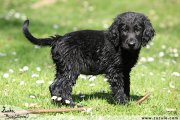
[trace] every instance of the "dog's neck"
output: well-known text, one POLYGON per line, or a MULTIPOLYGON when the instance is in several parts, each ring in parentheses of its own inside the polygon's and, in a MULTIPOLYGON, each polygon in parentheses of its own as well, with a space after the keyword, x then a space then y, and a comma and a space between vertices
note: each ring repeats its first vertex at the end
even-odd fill
POLYGON ((140 50, 141 49, 135 50, 129 50, 121 49, 123 64, 128 68, 126 69, 131 69, 137 62, 139 56, 140 50))
POLYGON ((119 49, 121 49, 121 53, 125 55, 130 55, 134 57, 138 55, 139 55, 140 49, 141 51, 141 48, 136 50, 129 50, 121 48, 119 49))

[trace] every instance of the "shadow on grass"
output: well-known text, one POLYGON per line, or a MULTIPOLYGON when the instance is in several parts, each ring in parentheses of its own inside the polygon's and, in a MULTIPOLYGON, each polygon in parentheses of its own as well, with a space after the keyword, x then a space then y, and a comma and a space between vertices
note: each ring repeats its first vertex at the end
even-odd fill
MULTIPOLYGON (((88 94, 81 94, 85 97, 80 97, 80 95, 72 95, 73 98, 75 103, 77 104, 81 102, 82 101, 87 101, 93 99, 101 99, 108 100, 106 101, 110 104, 116 105, 119 104, 115 101, 114 101, 111 93, 106 93, 94 92, 96 93, 88 94)), ((142 97, 144 96, 131 95, 130 101, 134 101, 135 102, 141 98, 142 97)), ((61 104, 55 103, 51 101, 53 105, 54 104, 56 106, 60 107, 66 105, 64 106, 69 106, 66 104, 59 103, 61 104)), ((86 102, 85 104, 82 105, 81 103, 79 106, 80 107, 86 106, 86 102)))
MULTIPOLYGON (((83 99, 85 101, 93 99, 101 99, 108 100, 106 101, 110 104, 117 104, 115 100, 114 102, 114 100, 111 93, 107 93, 95 92, 96 93, 88 94, 83 94, 84 97, 83 98, 79 96, 81 95, 73 95, 73 98, 76 103, 78 103, 82 101, 83 99)), ((130 101, 136 101, 140 99, 140 98, 144 96, 132 95, 130 97, 130 101)))

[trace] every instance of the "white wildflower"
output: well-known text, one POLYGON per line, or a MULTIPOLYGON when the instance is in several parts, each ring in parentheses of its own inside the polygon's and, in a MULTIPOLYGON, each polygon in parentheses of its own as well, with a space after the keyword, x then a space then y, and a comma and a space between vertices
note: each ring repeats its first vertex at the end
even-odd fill
POLYGON ((150 45, 146 45, 146 48, 149 49, 150 47, 150 45))
POLYGON ((176 72, 173 72, 172 75, 175 76, 179 77, 180 75, 180 73, 176 72))
POLYGON ((25 85, 25 82, 24 81, 20 81, 20 85, 25 85))
POLYGON ((152 76, 155 74, 151 72, 148 74, 152 76))
POLYGON ((159 57, 163 57, 164 56, 164 52, 160 52, 159 55, 159 57))
POLYGON ((25 71, 24 70, 20 68, 19 71, 21 72, 25 71))
POLYGON ((39 84, 43 84, 44 82, 44 80, 37 80, 36 83, 39 84))
POLYGON ((166 92, 171 93, 171 91, 169 90, 166 92))
POLYGON ((21 16, 21 20, 26 20, 27 18, 27 16, 23 14, 21 16))
POLYGON ((162 82, 163 81, 167 80, 165 78, 161 78, 162 82))
POLYGON ((103 28, 107 29, 109 26, 107 23, 104 23, 103 26, 103 28))
POLYGON ((36 108, 40 106, 36 103, 25 103, 25 106, 29 108, 36 108))
POLYGON ((10 74, 11 73, 14 73, 14 70, 13 69, 9 69, 10 74))
POLYGON ((14 17, 18 19, 19 17, 20 19, 20 15, 21 16, 19 12, 16 12, 14 15, 14 17))
POLYGON ((5 96, 8 96, 9 92, 7 89, 4 89, 3 91, 5 96))
POLYGON ((174 57, 178 57, 180 55, 178 53, 174 53, 174 57))
POLYGON ((154 44, 154 42, 150 42, 150 45, 153 46, 154 44))
POLYGON ((36 67, 37 72, 38 71, 41 71, 41 68, 40 67, 36 67))
POLYGON ((13 60, 16 62, 19 60, 16 58, 13 60))
POLYGON ((177 109, 170 108, 166 108, 166 111, 169 112, 175 112, 176 110, 177 109))
POLYGON ((54 29, 58 29, 59 27, 59 25, 55 24, 53 26, 54 29))
POLYGON ((49 81, 48 83, 50 86, 53 82, 54 81, 49 81))
POLYGON ((172 81, 169 83, 169 87, 171 88, 175 88, 175 87, 172 81))
POLYGON ((109 80, 107 79, 106 77, 104 80, 105 82, 109 80))
POLYGON ((24 71, 28 71, 29 69, 29 67, 27 66, 25 66, 21 69, 24 71))
POLYGON ((166 64, 164 65, 170 66, 170 62, 168 61, 163 63, 166 64))
POLYGON ((12 16, 15 12, 14 8, 13 10, 12 8, 8 13, 9 16, 12 16))
POLYGON ((86 9, 89 5, 89 2, 88 1, 84 1, 83 4, 83 5, 86 9))
POLYGON ((168 90, 168 88, 163 88, 163 90, 168 90))
POLYGON ((84 80, 88 79, 87 78, 87 76, 86 75, 82 75, 82 73, 79 77, 84 80))
POLYGON ((154 60, 154 58, 152 57, 148 57, 147 60, 149 62, 153 62, 154 60))
POLYGON ((32 78, 39 77, 39 74, 32 74, 31 78, 32 76, 32 78))
POLYGON ((0 53, 0 57, 4 57, 8 55, 5 53, 0 53))
POLYGON ((92 84, 88 85, 92 87, 96 85, 93 83, 92 84))
POLYGON ((173 51, 171 52, 177 53, 179 51, 175 48, 171 50, 173 51))
POLYGON ((92 112, 92 108, 87 108, 86 111, 88 113, 92 112))
POLYGON ((93 76, 89 78, 89 81, 94 81, 96 78, 96 76, 93 76))
POLYGON ((14 51, 10 54, 14 55, 18 54, 14 51))
POLYGON ((169 48, 169 52, 174 53, 178 53, 178 52, 177 48, 169 48))
POLYGON ((141 57, 140 60, 142 62, 146 62, 148 60, 144 57, 141 57))
POLYGON ((95 7, 92 6, 88 7, 88 10, 92 12, 93 10, 94 12, 94 8, 95 7))
POLYGON ((29 97, 33 99, 35 99, 35 96, 31 95, 29 97))
POLYGON ((73 27, 73 31, 77 31, 79 29, 77 27, 73 27))
POLYGON ((37 49, 42 48, 40 46, 36 45, 34 45, 34 48, 37 49))
POLYGON ((162 49, 166 49, 166 46, 164 45, 161 46, 162 49))
POLYGON ((25 107, 29 107, 29 103, 24 103, 25 107))
POLYGON ((172 60, 170 61, 174 64, 178 63, 174 60, 172 60))
POLYGON ((3 73, 3 78, 8 78, 9 76, 8 72, 7 74, 6 72, 4 75, 3 73))

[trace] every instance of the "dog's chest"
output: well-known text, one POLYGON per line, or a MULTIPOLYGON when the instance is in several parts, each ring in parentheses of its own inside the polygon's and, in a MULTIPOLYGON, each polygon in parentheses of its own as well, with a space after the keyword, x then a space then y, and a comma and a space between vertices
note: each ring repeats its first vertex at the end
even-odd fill
POLYGON ((126 52, 128 53, 123 53, 122 56, 122 62, 125 68, 132 68, 137 62, 139 54, 139 50, 138 52, 130 53, 126 52))

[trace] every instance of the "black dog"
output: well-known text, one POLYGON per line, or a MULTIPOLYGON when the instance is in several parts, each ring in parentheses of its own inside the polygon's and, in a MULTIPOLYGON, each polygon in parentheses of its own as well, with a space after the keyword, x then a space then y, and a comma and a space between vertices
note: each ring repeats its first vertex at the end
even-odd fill
POLYGON ((127 12, 117 16, 112 24, 108 30, 99 31, 95 30, 85 30, 68 33, 63 36, 57 35, 53 37, 47 38, 41 38, 39 39, 32 36, 27 27, 30 21, 26 20, 23 25, 23 30, 24 34, 28 40, 37 45, 44 46, 51 46, 52 59, 56 65, 56 75, 55 80, 49 87, 51 95, 56 103, 63 103, 70 104, 72 107, 74 104, 71 93, 72 93, 72 88, 80 74, 93 75, 104 74, 108 78, 108 82, 110 83, 114 99, 119 103, 126 103, 130 96, 130 73, 131 69, 136 63, 138 59, 139 54, 141 47, 146 45, 154 36, 155 32, 148 18, 140 13, 131 12, 127 12))

